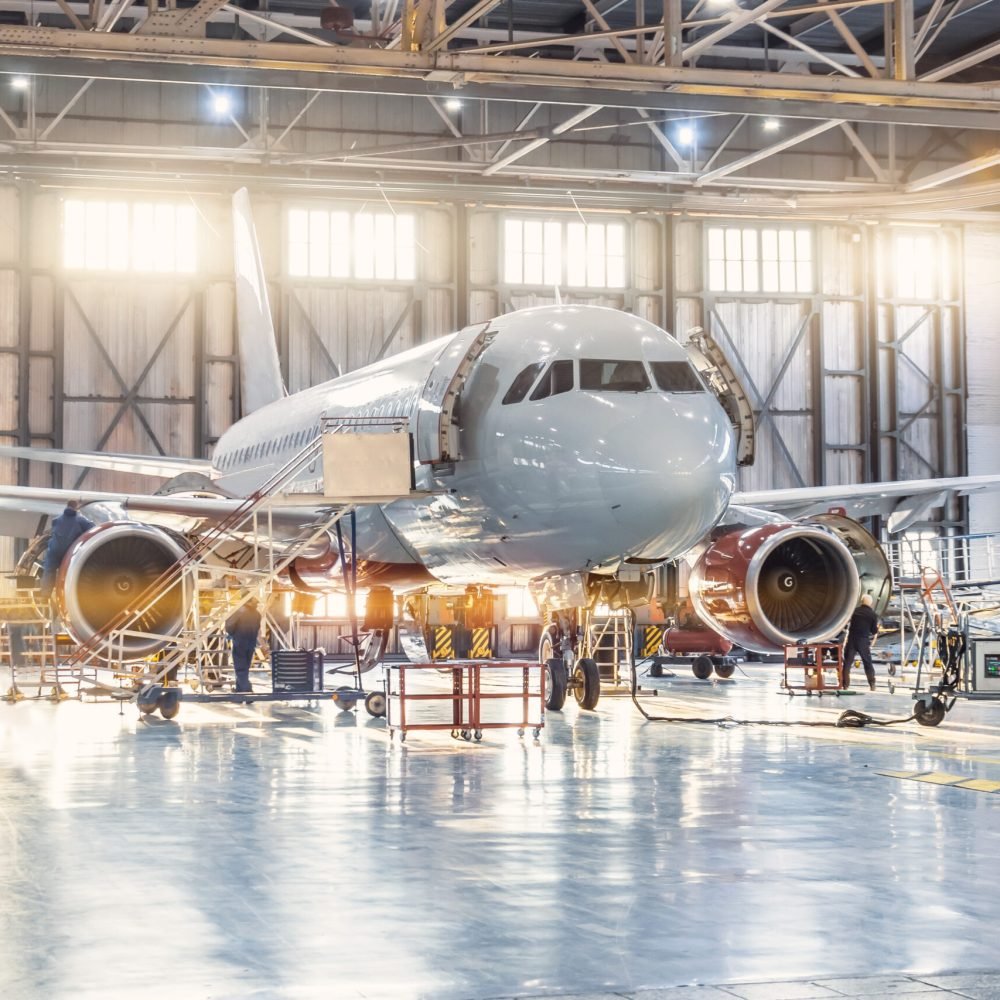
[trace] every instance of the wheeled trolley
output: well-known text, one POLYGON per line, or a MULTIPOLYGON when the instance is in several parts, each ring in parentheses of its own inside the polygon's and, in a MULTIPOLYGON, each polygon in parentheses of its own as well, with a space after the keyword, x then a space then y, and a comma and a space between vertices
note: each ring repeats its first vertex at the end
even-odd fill
POLYGON ((517 661, 454 661, 449 663, 402 663, 385 665, 385 691, 386 723, 392 739, 398 731, 401 743, 412 731, 450 731, 454 738, 480 741, 485 730, 516 729, 521 737, 530 728, 537 739, 544 725, 545 669, 542 663, 517 661))
POLYGON ((808 694, 828 692, 839 693, 843 687, 843 651, 839 643, 815 643, 785 646, 784 672, 782 686, 790 695, 803 690, 808 694))

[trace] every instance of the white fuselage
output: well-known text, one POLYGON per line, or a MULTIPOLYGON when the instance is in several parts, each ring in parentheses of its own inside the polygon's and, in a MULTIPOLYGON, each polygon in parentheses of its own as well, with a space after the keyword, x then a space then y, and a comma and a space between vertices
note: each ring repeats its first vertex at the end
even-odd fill
MULTIPOLYGON (((656 373, 666 363, 688 363, 687 353, 669 334, 645 320, 603 307, 565 306, 524 310, 491 321, 493 336, 463 387, 457 412, 461 459, 448 466, 416 465, 416 487, 436 495, 359 509, 358 556, 375 562, 422 565, 437 579, 453 584, 521 582, 554 574, 613 570, 625 560, 646 565, 680 556, 721 519, 734 488, 736 460, 733 429, 716 397, 705 389, 668 391, 659 388, 656 373), (598 388, 581 387, 590 361, 628 362, 619 369, 645 380, 648 389, 623 382, 598 388), (552 384, 551 362, 563 360, 573 388, 542 398, 541 384, 552 384), (521 401, 503 403, 517 376, 532 364, 540 367, 521 401)), ((422 393, 436 359, 452 338, 443 338, 263 407, 234 425, 221 437, 213 459, 213 473, 231 492, 248 493, 267 479, 318 433, 323 417, 407 417, 414 427, 422 393)), ((320 461, 302 472, 295 487, 304 492, 323 493, 320 461)))

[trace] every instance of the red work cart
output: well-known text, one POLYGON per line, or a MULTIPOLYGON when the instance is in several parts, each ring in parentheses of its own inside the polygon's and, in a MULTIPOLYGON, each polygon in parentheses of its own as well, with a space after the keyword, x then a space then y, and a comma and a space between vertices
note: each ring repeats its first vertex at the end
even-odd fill
POLYGON ((454 661, 447 663, 394 663, 385 665, 386 722, 391 738, 398 732, 402 743, 411 731, 450 731, 452 737, 480 741, 485 730, 516 729, 521 737, 530 728, 538 738, 544 725, 545 683, 545 666, 537 661, 454 661))

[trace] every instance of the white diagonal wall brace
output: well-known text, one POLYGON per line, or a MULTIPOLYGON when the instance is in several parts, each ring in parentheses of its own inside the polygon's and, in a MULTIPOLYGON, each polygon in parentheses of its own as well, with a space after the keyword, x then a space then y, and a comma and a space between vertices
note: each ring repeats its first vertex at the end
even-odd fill
POLYGON ((887 174, 879 165, 869 148, 862 142, 861 137, 848 122, 840 122, 840 128, 850 141, 852 146, 861 154, 861 159, 868 163, 868 168, 875 176, 876 180, 883 184, 889 179, 887 174))
MULTIPOLYGON (((670 141, 663 130, 658 124, 651 122, 647 122, 647 126, 656 140, 678 167, 683 170, 687 168, 687 162, 670 141)), ((644 109, 638 109, 639 116, 645 119, 650 119, 650 113, 644 109)))
POLYGON ((73 9, 66 0, 57 0, 58 5, 62 11, 68 18, 75 29, 83 31, 87 30, 84 24, 73 9))
POLYGON ((429 95, 427 99, 433 109, 456 138, 463 138, 462 133, 451 118, 441 106, 436 98, 429 95))
POLYGON ((762 4, 751 10, 746 10, 739 14, 733 14, 728 24, 724 25, 715 31, 685 47, 682 55, 683 61, 689 62, 705 52, 718 42, 744 27, 761 19, 764 15, 782 5, 786 0, 765 0, 762 4))
POLYGON ((694 181, 694 186, 699 187, 761 161, 785 150, 826 132, 841 125, 841 121, 836 119, 817 124, 811 128, 765 148, 744 156, 730 163, 703 174, 694 181))
POLYGON ((227 3, 220 9, 242 19, 272 28, 279 34, 284 33, 316 45, 330 47, 333 43, 289 25, 284 24, 271 18, 262 16, 252 11, 237 7, 227 3))
POLYGON ((905 190, 908 193, 923 191, 978 172, 1000 165, 1000 151, 994 151, 963 163, 952 166, 913 181, 906 185, 905 190))
POLYGON ((859 73, 847 66, 833 59, 803 42, 772 25, 763 17, 758 23, 761 28, 802 50, 815 59, 828 65, 847 76, 860 77, 859 73))
POLYGON ((871 170, 878 181, 884 183, 888 179, 886 174, 864 142, 860 138, 852 125, 846 122, 841 122, 841 128, 851 143, 871 170))
POLYGON ((706 171, 710 170, 712 165, 727 147, 738 131, 748 119, 750 115, 743 114, 737 121, 726 136, 725 136, 709 159, 705 164, 703 170, 706 171))
POLYGON ((580 123, 603 109, 603 105, 594 105, 585 108, 551 130, 549 135, 529 142, 524 146, 510 153, 503 158, 491 164, 482 171, 483 176, 491 176, 549 142, 551 139, 570 131, 580 123))
POLYGON ((926 82, 931 82, 944 79, 1000 54, 1000 41, 996 41, 927 73, 921 75, 919 79, 926 82))
POLYGON ((929 12, 922 19, 914 43, 914 47, 918 59, 921 52, 925 39, 932 28, 946 0, 934 0, 933 4, 929 12))
POLYGON ((480 0, 470 10, 460 16, 442 32, 433 38, 423 49, 427 52, 432 52, 447 46, 448 42, 465 28, 497 6, 503 0, 480 0))
POLYGON ((73 96, 56 116, 48 125, 38 137, 40 142, 46 140, 63 119, 90 87, 95 82, 94 79, 87 79, 81 86, 73 96))
POLYGON ((871 77, 878 78, 881 74, 868 53, 848 26, 837 10, 829 9, 826 13, 834 27, 851 50, 858 58, 871 77))
POLYGON ((118 0, 105 14, 98 25, 97 31, 112 31, 122 16, 133 3, 135 0, 118 0))

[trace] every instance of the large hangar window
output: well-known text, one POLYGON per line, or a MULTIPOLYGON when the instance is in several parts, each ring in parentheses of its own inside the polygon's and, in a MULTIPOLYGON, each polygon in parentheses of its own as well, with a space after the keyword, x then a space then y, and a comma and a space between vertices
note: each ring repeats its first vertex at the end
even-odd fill
POLYGON ((526 219, 507 219, 504 228, 504 279, 507 284, 515 285, 586 288, 626 288, 626 227, 620 223, 592 223, 526 219))
POLYGON ((295 277, 334 278, 368 280, 411 281, 416 278, 416 225, 414 215, 401 213, 308 209, 290 209, 287 219, 288 274, 295 277))
POLYGON ((711 291, 790 294, 810 294, 814 288, 813 236, 812 229, 800 227, 793 228, 730 226, 710 226, 707 231, 708 257, 708 284, 711 291))
POLYGON ((197 265, 197 236, 195 208, 191 205, 82 199, 68 199, 64 202, 63 221, 63 264, 67 269, 97 271, 127 271, 161 273, 194 273, 197 265))

